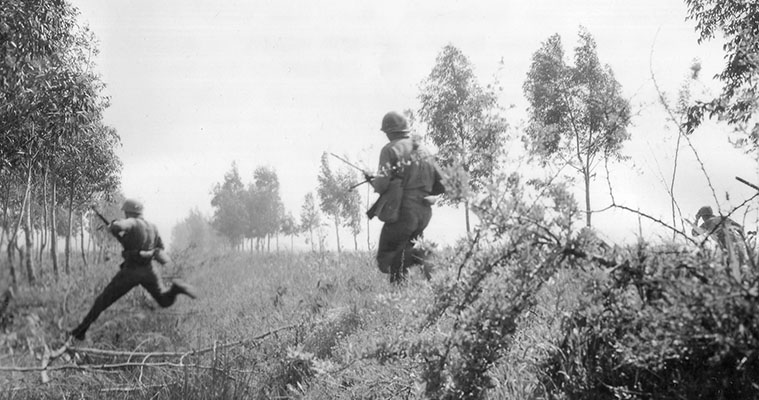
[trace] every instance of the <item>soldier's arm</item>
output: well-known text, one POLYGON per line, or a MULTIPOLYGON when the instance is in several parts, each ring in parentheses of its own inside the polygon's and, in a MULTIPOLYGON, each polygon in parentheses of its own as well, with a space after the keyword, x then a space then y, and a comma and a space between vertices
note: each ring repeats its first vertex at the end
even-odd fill
POLYGON ((172 261, 170 257, 166 251, 160 235, 158 235, 156 230, 155 249, 154 257, 160 264, 165 265, 171 263, 172 261))
POLYGON ((392 167, 397 158, 390 147, 386 147, 381 150, 378 169, 378 173, 371 182, 375 192, 381 194, 385 192, 388 189, 389 183, 392 177, 392 167))
POLYGON ((119 237, 123 236, 124 232, 130 229, 134 225, 130 219, 122 219, 120 220, 114 220, 108 227, 112 234, 119 237))

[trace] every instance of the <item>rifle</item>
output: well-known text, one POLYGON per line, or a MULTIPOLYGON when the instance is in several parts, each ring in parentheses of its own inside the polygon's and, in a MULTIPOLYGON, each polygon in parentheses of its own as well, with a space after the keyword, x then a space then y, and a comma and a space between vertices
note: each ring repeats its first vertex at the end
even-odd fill
POLYGON ((115 238, 121 243, 121 237, 116 234, 108 229, 108 227, 111 223, 100 213, 94 205, 89 206, 91 209, 99 218, 104 224, 104 225, 115 238))
POLYGON ((89 206, 92 210, 101 220, 106 226, 110 225, 110 223, 97 209, 94 205, 89 206))
POLYGON ((350 166, 360 171, 366 178, 365 180, 350 186, 347 190, 352 190, 361 185, 365 183, 369 183, 374 178, 369 176, 368 176, 366 172, 361 168, 341 157, 333 153, 330 153, 331 155, 350 166))

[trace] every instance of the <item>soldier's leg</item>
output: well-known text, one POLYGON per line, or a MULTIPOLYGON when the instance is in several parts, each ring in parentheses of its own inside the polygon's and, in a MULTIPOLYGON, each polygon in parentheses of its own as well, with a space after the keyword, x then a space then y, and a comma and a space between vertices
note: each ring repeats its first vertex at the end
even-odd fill
POLYGON ((405 278, 407 265, 410 254, 408 254, 411 244, 411 237, 419 225, 419 216, 410 207, 402 206, 400 211, 399 220, 394 223, 385 225, 380 236, 380 243, 378 247, 378 262, 382 271, 384 262, 385 268, 390 275, 389 278, 391 283, 397 283, 402 282, 405 278))
POLYGON ((83 340, 86 332, 91 324, 96 320, 101 313, 135 286, 138 284, 138 278, 135 273, 135 269, 130 267, 122 267, 100 294, 96 298, 93 305, 88 313, 77 327, 70 334, 79 340, 83 340))
MULTIPOLYGON (((402 271, 405 275, 410 267, 417 264, 422 265, 426 257, 425 251, 420 248, 415 246, 415 241, 421 238, 431 219, 431 206, 414 203, 410 203, 410 208, 413 213, 415 225, 404 248, 404 254, 402 260, 402 271)), ((430 279, 428 271, 423 268, 423 272, 426 278, 430 279)))
POLYGON ((148 266, 140 267, 141 278, 140 283, 156 301, 162 307, 170 307, 175 301, 177 295, 184 294, 194 299, 196 296, 191 286, 180 282, 172 282, 171 286, 167 288, 154 266, 148 266))
POLYGON ((157 272, 154 266, 152 265, 138 267, 140 275, 140 283, 156 301, 163 308, 171 306, 175 301, 178 294, 177 288, 173 285, 169 288, 166 287, 157 272))

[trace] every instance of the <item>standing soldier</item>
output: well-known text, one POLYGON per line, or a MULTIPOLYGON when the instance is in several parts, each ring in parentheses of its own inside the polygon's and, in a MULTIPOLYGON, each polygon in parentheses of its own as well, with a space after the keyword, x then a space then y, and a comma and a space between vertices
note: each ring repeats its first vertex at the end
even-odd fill
POLYGON ((136 286, 141 284, 161 307, 168 307, 174 304, 177 294, 184 294, 194 299, 196 296, 191 286, 178 282, 173 282, 170 288, 166 289, 151 261, 155 258, 162 266, 172 262, 165 251, 162 240, 154 224, 144 220, 142 216, 143 206, 139 201, 127 198, 121 206, 126 218, 111 222, 108 228, 123 246, 122 255, 124 259, 118 272, 95 300, 93 305, 89 312, 78 326, 70 332, 71 336, 78 340, 84 340, 86 332, 90 326, 104 310, 136 286))
POLYGON ((694 236, 709 235, 718 243, 719 247, 729 255, 730 259, 734 257, 738 264, 742 265, 747 259, 747 254, 743 237, 743 227, 738 223, 727 217, 714 215, 711 207, 705 206, 699 209, 695 217, 696 226, 702 218, 703 222, 699 227, 694 226, 692 233, 694 236))
POLYGON ((704 222, 698 228, 692 230, 692 235, 699 236, 705 234, 713 235, 719 245, 723 250, 727 249, 729 243, 735 243, 740 239, 743 228, 742 226, 729 218, 720 216, 714 216, 711 206, 704 206, 699 209, 695 217, 696 226, 702 218, 704 222))
MULTIPOLYGON (((408 267, 415 262, 419 262, 421 251, 413 248, 414 241, 421 236, 430 221, 432 213, 431 206, 438 195, 442 194, 445 190, 441 182, 441 175, 432 157, 420 144, 416 139, 412 139, 409 134, 410 130, 406 118, 397 112, 389 112, 383 117, 381 129, 387 136, 389 142, 381 150, 377 177, 365 172, 366 177, 380 197, 392 190, 392 184, 399 184, 402 190, 397 220, 386 220, 381 231, 376 258, 380 270, 384 273, 389 273, 390 283, 399 283, 405 280, 408 267)), ((369 210, 369 217, 373 217, 373 210, 369 210)))

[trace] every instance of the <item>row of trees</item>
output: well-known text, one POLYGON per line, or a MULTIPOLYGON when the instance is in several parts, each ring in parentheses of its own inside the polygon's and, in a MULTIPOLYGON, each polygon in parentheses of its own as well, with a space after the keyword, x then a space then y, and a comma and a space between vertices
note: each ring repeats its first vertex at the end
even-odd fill
POLYGON ((103 123, 102 114, 108 106, 108 99, 102 95, 103 84, 92 68, 91 58, 97 53, 96 40, 89 30, 77 23, 78 12, 65 2, 48 0, 5 0, 0 3, 0 120, 0 199, 2 206, 0 245, 6 245, 7 269, 13 284, 17 284, 18 274, 14 264, 16 253, 30 283, 36 280, 35 255, 39 261, 49 244, 53 273, 59 274, 57 237, 65 235, 65 272, 69 271, 71 237, 78 231, 84 247, 83 229, 87 206, 98 200, 111 199, 118 188, 121 164, 114 151, 120 142, 116 131, 103 123))
MULTIPOLYGON (((255 169, 252 182, 245 186, 242 181, 237 165, 233 163, 231 168, 225 175, 223 181, 215 185, 211 202, 214 212, 209 225, 229 242, 234 249, 241 249, 248 240, 252 249, 263 250, 264 246, 269 250, 272 237, 277 239, 280 234, 290 237, 292 246, 293 237, 304 233, 313 250, 318 245, 323 245, 322 240, 323 214, 330 218, 334 226, 338 252, 342 249, 340 238, 340 228, 348 228, 354 237, 354 248, 358 248, 357 236, 361 233, 362 220, 361 197, 356 190, 349 189, 357 178, 355 172, 344 169, 333 169, 330 165, 328 156, 325 152, 321 158, 321 167, 318 177, 319 184, 316 198, 312 192, 305 196, 298 222, 291 212, 285 210, 280 194, 279 178, 271 167, 260 166, 255 169), (317 239, 313 238, 316 231, 317 239)), ((174 232, 174 238, 180 240, 179 247, 196 247, 203 243, 201 238, 208 238, 208 234, 197 220, 201 217, 196 210, 174 232)))

